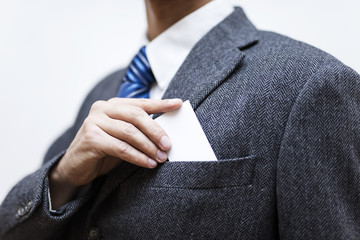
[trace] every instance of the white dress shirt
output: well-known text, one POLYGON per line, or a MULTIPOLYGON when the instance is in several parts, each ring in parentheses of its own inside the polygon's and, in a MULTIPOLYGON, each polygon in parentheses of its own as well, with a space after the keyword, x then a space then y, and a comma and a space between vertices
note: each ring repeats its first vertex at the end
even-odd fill
POLYGON ((170 82, 195 44, 213 28, 231 13, 235 8, 228 2, 224 0, 213 0, 185 17, 174 24, 169 28, 147 44, 146 51, 151 68, 156 79, 156 84, 153 85, 150 91, 150 99, 161 99, 167 88, 170 82))

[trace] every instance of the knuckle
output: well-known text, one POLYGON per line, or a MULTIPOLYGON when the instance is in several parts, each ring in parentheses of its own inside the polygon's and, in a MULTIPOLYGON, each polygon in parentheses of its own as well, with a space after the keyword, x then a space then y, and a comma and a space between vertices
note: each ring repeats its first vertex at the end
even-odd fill
POLYGON ((124 123, 123 128, 123 132, 126 134, 124 135, 131 136, 135 135, 136 131, 136 129, 132 124, 128 123, 124 123))
POLYGON ((95 102, 94 102, 91 107, 90 111, 96 111, 103 108, 106 102, 107 101, 99 100, 95 102))
POLYGON ((93 124, 92 121, 91 117, 88 116, 87 119, 86 117, 83 123, 83 127, 85 128, 88 128, 93 124))
POLYGON ((166 135, 166 132, 160 127, 158 126, 153 129, 155 129, 154 132, 157 137, 160 138, 165 135, 166 135))
POLYGON ((131 108, 131 109, 129 113, 133 119, 136 119, 144 116, 145 112, 140 108, 138 107, 135 107, 131 108))
POLYGON ((89 145, 95 145, 93 144, 97 142, 97 137, 98 135, 93 131, 88 131, 90 130, 86 131, 85 132, 83 136, 84 142, 89 145))
POLYGON ((149 99, 139 99, 141 108, 145 111, 150 111, 155 108, 156 108, 157 104, 157 100, 149 99))
POLYGON ((143 148, 148 152, 153 154, 153 156, 156 156, 157 152, 157 147, 149 140, 150 141, 145 141, 143 144, 143 148))
POLYGON ((121 141, 122 142, 119 142, 118 146, 118 150, 120 155, 123 155, 128 153, 129 149, 130 146, 125 142, 121 141))
POLYGON ((144 98, 140 98, 138 99, 142 106, 146 106, 150 104, 148 103, 152 100, 144 98))
POLYGON ((84 121, 82 125, 82 131, 84 134, 85 136, 85 133, 89 132, 90 129, 92 129, 92 125, 93 125, 92 121, 88 116, 84 121))
POLYGON ((134 164, 141 166, 147 166, 148 158, 144 155, 140 153, 136 153, 138 154, 134 154, 136 155, 134 156, 133 157, 134 164))
POLYGON ((93 117, 89 116, 84 120, 84 121, 82 125, 83 125, 82 128, 87 131, 95 131, 93 130, 97 129, 97 124, 96 126, 95 119, 93 117))
POLYGON ((86 118, 83 124, 83 138, 86 143, 91 144, 96 142, 99 135, 97 127, 95 126, 89 118, 86 118))
POLYGON ((110 98, 107 102, 111 104, 115 104, 119 102, 120 99, 115 97, 114 98, 110 98))
POLYGON ((166 133, 155 121, 155 124, 153 125, 151 133, 154 138, 160 140, 160 138, 164 135, 166 135, 166 133))

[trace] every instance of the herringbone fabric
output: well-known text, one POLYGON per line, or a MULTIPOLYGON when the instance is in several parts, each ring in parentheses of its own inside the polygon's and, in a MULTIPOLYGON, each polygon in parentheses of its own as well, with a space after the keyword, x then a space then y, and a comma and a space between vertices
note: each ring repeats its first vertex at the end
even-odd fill
POLYGON ((151 70, 146 54, 145 46, 143 46, 138 53, 133 59, 130 64, 126 72, 126 74, 121 85, 117 96, 123 98, 149 98, 149 92, 151 85, 155 82, 155 78, 151 70))
POLYGON ((106 100, 116 96, 120 82, 125 74, 124 70, 113 73, 97 85, 84 101, 74 125, 57 140, 49 149, 42 167, 19 182, 8 195, 0 207, 0 239, 87 239, 89 235, 105 239, 225 239, 276 240, 360 240, 360 75, 333 57, 313 47, 278 34, 257 30, 249 21, 241 9, 236 9, 234 13, 213 29, 193 48, 167 89, 164 98, 178 97, 184 100, 189 99, 218 160, 205 162, 166 162, 155 169, 146 169, 124 162, 105 177, 96 180, 87 194, 68 203, 61 214, 56 216, 49 213, 47 195, 49 170, 58 163, 87 116, 92 104, 98 100, 106 100), (33 203, 27 214, 17 218, 15 213, 30 201, 33 203))

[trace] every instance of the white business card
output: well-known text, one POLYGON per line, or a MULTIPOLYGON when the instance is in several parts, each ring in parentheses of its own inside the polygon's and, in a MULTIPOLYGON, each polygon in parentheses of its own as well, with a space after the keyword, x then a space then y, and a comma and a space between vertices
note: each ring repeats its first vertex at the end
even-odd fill
POLYGON ((170 138, 172 143, 172 147, 168 153, 168 161, 216 161, 217 159, 203 130, 193 110, 189 101, 184 101, 180 109, 166 113, 155 119, 155 120, 166 132, 170 138))

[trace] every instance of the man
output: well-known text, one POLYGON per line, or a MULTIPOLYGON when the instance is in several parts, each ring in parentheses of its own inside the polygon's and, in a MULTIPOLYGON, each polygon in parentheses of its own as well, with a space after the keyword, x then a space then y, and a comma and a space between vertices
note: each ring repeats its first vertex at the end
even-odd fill
POLYGON ((127 71, 121 70, 112 74, 98 84, 87 97, 73 126, 51 146, 45 158, 43 167, 17 184, 1 205, 0 214, 2 221, 0 232, 1 239, 101 239, 348 239, 360 239, 360 96, 360 76, 331 56, 306 44, 269 32, 259 31, 249 22, 241 8, 234 9, 221 2, 202 0, 183 1, 175 0, 146 0, 149 43, 135 59, 151 67, 156 82, 150 90, 150 100, 121 98, 125 86, 132 74, 137 74, 132 61, 127 71), (181 100, 189 99, 219 161, 197 162, 166 162, 167 152, 171 147, 171 140, 149 115, 175 110, 181 106, 181 100))

